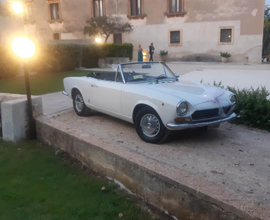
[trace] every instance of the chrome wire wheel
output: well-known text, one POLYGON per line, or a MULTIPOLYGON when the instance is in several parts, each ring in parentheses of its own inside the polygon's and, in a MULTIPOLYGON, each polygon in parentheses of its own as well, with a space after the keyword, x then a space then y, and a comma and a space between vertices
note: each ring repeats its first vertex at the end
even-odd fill
POLYGON ((153 114, 148 113, 143 116, 140 121, 140 126, 144 135, 151 138, 152 137, 154 137, 159 133, 160 129, 160 122, 158 118, 153 114))
POLYGON ((75 97, 74 102, 75 100, 75 105, 76 109, 78 112, 82 112, 84 106, 84 102, 82 97, 81 94, 77 94, 75 97))

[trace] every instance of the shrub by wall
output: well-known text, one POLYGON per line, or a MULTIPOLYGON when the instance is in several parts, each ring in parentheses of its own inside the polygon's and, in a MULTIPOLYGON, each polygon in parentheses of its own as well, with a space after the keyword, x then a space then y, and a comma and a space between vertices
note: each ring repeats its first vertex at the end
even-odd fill
POLYGON ((90 68, 97 67, 98 59, 100 58, 104 58, 104 56, 109 57, 129 57, 130 60, 132 60, 133 52, 133 45, 129 43, 125 43, 123 44, 114 44, 94 45, 82 45, 82 66, 86 68, 90 68))
POLYGON ((12 53, 8 47, 9 46, 0 46, 0 79, 3 78, 7 78, 16 76, 19 72, 20 62, 12 53))
POLYGON ((81 66, 87 68, 93 68, 98 66, 98 60, 99 58, 97 54, 97 46, 95 45, 81 45, 82 51, 81 66))
POLYGON ((50 44, 46 45, 40 45, 37 51, 37 55, 36 56, 29 64, 30 69, 35 72, 42 73, 46 73, 66 71, 73 70, 79 66, 80 59, 81 55, 81 50, 80 45, 74 44, 50 44))
MULTIPOLYGON (((81 66, 88 68, 93 68, 98 66, 98 59, 105 55, 109 57, 129 57, 130 61, 132 59, 133 51, 133 45, 127 43, 123 44, 107 44, 96 46, 98 45, 90 45, 68 44, 42 44, 37 48, 37 52, 35 57, 28 63, 30 71, 40 73, 49 73, 67 71, 73 70, 81 66)), ((0 78, 13 77, 18 73, 19 67, 20 62, 9 52, 8 52, 7 47, 0 46, 0 78)))
POLYGON ((226 88, 236 94, 238 100, 235 112, 238 116, 241 116, 235 121, 238 123, 244 124, 250 126, 270 131, 270 101, 268 98, 270 94, 269 91, 267 91, 265 87, 258 88, 256 89, 252 88, 248 89, 243 89, 241 90, 230 87, 226 88))
MULTIPOLYGON (((234 112, 239 116, 234 122, 247 125, 253 127, 270 131, 270 92, 264 87, 262 87, 255 89, 251 87, 250 89, 240 89, 228 86, 226 89, 234 93, 237 97, 237 104, 234 112)), ((214 82, 213 84, 214 86, 224 88, 221 81, 218 83, 214 82)))
POLYGON ((106 44, 104 45, 104 49, 108 51, 107 57, 129 57, 130 60, 132 60, 133 56, 133 44, 129 43, 126 43, 122 44, 106 44))

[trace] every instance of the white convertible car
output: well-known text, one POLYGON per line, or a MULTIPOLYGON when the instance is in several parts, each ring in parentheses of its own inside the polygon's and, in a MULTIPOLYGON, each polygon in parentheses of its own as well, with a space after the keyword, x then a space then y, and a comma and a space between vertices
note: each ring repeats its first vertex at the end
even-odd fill
POLYGON ((64 79, 64 85, 65 91, 62 93, 73 99, 73 104, 75 112, 80 116, 84 116, 88 115, 91 109, 119 118, 134 124, 139 137, 146 142, 153 143, 158 143, 165 139, 169 130, 178 130, 201 127, 206 128, 212 128, 219 127, 220 123, 230 120, 236 116, 233 112, 236 102, 236 97, 233 93, 217 87, 203 85, 199 83, 179 80, 179 76, 171 71, 165 63, 155 62, 136 62, 132 63, 120 63, 115 71, 92 73, 85 77, 69 77, 64 79))

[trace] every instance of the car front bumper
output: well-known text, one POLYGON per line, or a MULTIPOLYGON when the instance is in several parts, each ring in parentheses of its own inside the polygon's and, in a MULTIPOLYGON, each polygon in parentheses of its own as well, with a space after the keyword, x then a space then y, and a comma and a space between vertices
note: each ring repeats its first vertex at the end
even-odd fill
POLYGON ((219 125, 219 124, 230 120, 236 117, 236 115, 237 114, 233 113, 231 115, 225 118, 220 119, 212 121, 205 122, 193 123, 186 123, 180 124, 170 123, 165 126, 170 130, 182 130, 186 129, 193 128, 203 127, 211 125, 219 125))
POLYGON ((62 94, 68 96, 70 95, 65 91, 62 91, 62 94))

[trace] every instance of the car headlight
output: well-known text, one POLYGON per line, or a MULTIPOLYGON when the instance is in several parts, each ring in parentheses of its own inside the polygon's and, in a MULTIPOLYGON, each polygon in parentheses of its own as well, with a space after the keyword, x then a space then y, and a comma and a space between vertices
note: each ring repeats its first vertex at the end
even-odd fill
POLYGON ((237 99, 235 95, 231 95, 230 97, 230 101, 234 104, 236 104, 237 100, 237 99))
POLYGON ((188 105, 186 101, 183 101, 179 102, 177 106, 176 111, 179 116, 182 116, 186 114, 188 110, 188 105))

